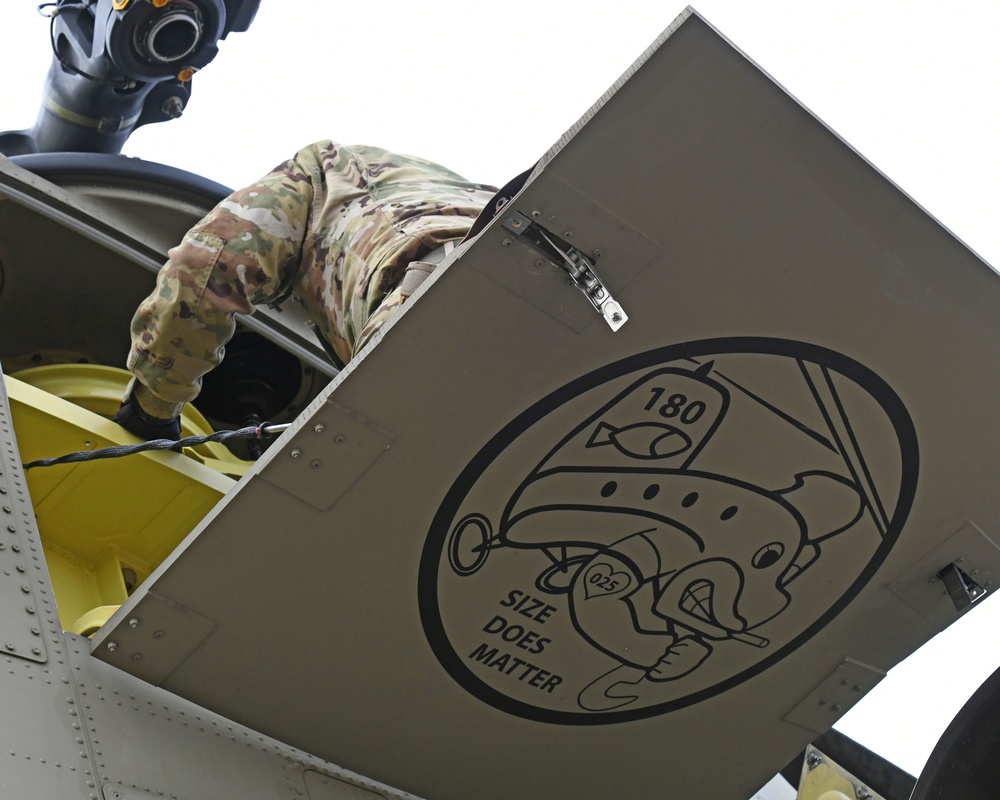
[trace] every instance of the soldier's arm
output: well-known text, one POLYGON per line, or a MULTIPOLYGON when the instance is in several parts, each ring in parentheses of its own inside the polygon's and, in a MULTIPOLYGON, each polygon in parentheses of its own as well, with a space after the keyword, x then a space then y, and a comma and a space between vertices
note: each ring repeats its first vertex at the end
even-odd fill
POLYGON ((133 392, 143 409, 153 417, 168 418, 178 415, 184 403, 194 399, 200 391, 202 376, 220 362, 224 347, 235 331, 234 314, 252 314, 254 305, 274 299, 298 269, 319 173, 315 148, 306 148, 291 160, 280 165, 261 180, 230 195, 186 235, 182 243, 169 251, 169 259, 159 273, 154 291, 138 308, 131 325, 132 345, 127 364, 136 376, 133 392))

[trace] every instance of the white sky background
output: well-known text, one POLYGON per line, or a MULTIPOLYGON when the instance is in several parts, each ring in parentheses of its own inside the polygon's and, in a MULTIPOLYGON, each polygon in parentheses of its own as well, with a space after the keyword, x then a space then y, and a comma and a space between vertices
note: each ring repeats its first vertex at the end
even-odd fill
MULTIPOLYGON (((682 0, 617 0, 602 4, 544 0, 521 3, 383 1, 367 4, 321 0, 265 0, 251 29, 222 42, 219 58, 195 78, 192 104, 180 121, 140 129, 128 142, 128 154, 185 168, 234 187, 252 181, 310 141, 325 138, 376 145, 437 160, 473 180, 501 184, 540 157, 683 9, 682 0)), ((1000 137, 1000 50, 1000 4, 995 1, 933 3, 926 0, 769 0, 699 0, 696 9, 791 93, 989 263, 1000 264, 1000 161, 995 150, 1000 137)), ((898 668, 837 727, 917 775, 938 737, 968 696, 1000 664, 999 607, 990 599, 898 668)), ((4 0, 0 29, 0 62, 5 72, 1 129, 29 127, 35 119, 50 58, 46 21, 37 15, 34 0, 4 0)))

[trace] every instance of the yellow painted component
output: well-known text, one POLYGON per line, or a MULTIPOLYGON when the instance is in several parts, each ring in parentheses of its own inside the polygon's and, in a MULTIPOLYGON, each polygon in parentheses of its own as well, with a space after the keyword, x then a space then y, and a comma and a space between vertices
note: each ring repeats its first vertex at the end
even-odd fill
POLYGON ((113 0, 112 4, 113 10, 122 10, 126 8, 129 4, 131 0, 113 0))
POLYGON ((169 0, 152 0, 153 6, 157 8, 162 8, 168 4, 169 0))
POLYGON ((188 82, 192 79, 195 72, 195 68, 190 67, 183 68, 178 74, 177 77, 181 82, 188 82))
MULTIPOLYGON (((167 451, 138 453, 127 457, 32 469, 26 475, 62 624, 66 630, 93 632, 92 627, 110 607, 113 611, 185 538, 233 485, 235 480, 185 455, 167 451)), ((5 375, 15 433, 23 462, 84 450, 134 443, 136 439, 111 420, 19 379, 5 375)), ((88 401, 101 405, 108 388, 94 380, 88 401)))
POLYGON ((823 753, 810 745, 806 752, 796 800, 885 800, 882 796, 872 790, 823 753))
POLYGON ((88 637, 92 635, 116 612, 121 605, 108 605, 95 608, 81 616, 77 621, 66 627, 66 631, 79 635, 88 637))
MULTIPOLYGON (((25 369, 12 374, 15 378, 105 417, 112 418, 119 409, 124 392, 132 376, 127 370, 95 364, 56 364, 25 369)), ((221 443, 209 443, 185 450, 187 455, 229 475, 238 477, 245 473, 251 464, 238 458, 221 443)), ((198 436, 212 433, 212 428, 202 414, 189 404, 185 406, 181 419, 182 436, 198 436)))

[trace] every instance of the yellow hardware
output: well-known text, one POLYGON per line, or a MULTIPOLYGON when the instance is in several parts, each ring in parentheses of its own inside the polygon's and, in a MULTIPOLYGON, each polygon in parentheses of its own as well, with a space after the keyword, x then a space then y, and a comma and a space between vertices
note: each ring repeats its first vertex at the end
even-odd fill
POLYGON ((192 79, 196 69, 190 67, 186 67, 179 72, 177 76, 178 80, 182 82, 188 82, 192 79))
MULTIPOLYGON (((204 463, 175 452, 144 452, 127 457, 32 469, 26 475, 63 628, 80 633, 92 633, 110 608, 110 614, 177 546, 234 484, 233 479, 206 465, 222 463, 218 458, 202 458, 204 463)), ((83 406, 117 408, 125 383, 119 378, 105 384, 105 368, 70 364, 61 371, 46 367, 19 373, 80 400, 79 405, 20 379, 5 375, 13 424, 23 462, 83 450, 134 443, 136 439, 115 423, 83 406)))
MULTIPOLYGON (((12 373, 15 378, 104 417, 113 417, 121 404, 122 396, 132 376, 127 370, 99 365, 70 363, 35 367, 12 373)), ((185 450, 187 455, 228 475, 239 477, 249 468, 250 463, 239 459, 221 443, 209 443, 185 450)), ((186 405, 181 418, 182 436, 197 436, 210 434, 212 429, 207 420, 192 405, 186 405)), ((50 456, 63 455, 51 452, 50 456)))
POLYGON ((116 612, 120 605, 109 605, 95 608, 81 616, 77 621, 66 627, 67 631, 78 635, 90 637, 116 612))
POLYGON ((807 747, 797 794, 795 800, 881 800, 885 799, 865 785, 834 761, 811 745, 807 747))
POLYGON ((153 6, 157 8, 162 8, 168 4, 169 0, 152 0, 153 6))
POLYGON ((131 0, 113 0, 112 4, 113 10, 122 10, 126 8, 129 4, 131 0))

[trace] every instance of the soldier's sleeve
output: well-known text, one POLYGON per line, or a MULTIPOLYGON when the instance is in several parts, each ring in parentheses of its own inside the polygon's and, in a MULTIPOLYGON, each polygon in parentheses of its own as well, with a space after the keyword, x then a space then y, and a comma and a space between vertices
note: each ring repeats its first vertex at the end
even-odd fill
POLYGON ((230 195, 186 235, 182 243, 168 252, 169 259, 159 273, 154 291, 140 305, 131 324, 132 346, 126 365, 135 375, 133 390, 144 411, 157 417, 168 418, 178 415, 184 404, 199 395, 202 376, 220 362, 225 346, 235 331, 234 314, 252 314, 255 305, 276 299, 293 278, 299 265, 318 176, 314 149, 307 148, 257 182, 230 195))

